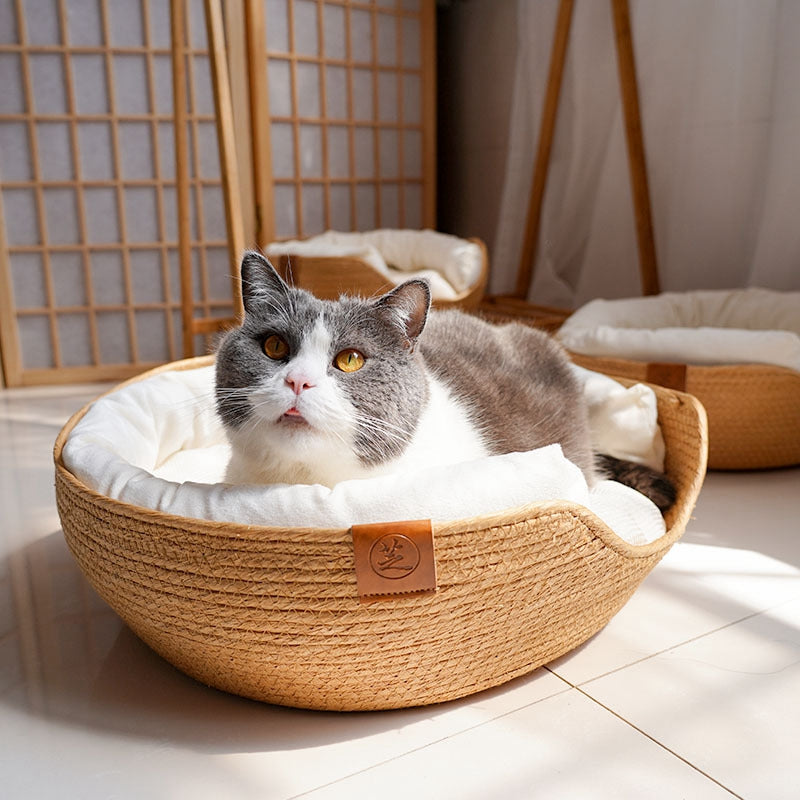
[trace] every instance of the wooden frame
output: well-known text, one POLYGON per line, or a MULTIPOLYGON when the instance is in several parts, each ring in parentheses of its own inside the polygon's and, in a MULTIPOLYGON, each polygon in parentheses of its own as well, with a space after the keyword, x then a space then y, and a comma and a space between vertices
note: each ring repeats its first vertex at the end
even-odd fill
POLYGON ((11 283, 11 273, 5 228, 5 217, 3 203, 2 192, 0 192, 0 366, 2 386, 13 385, 13 379, 21 373, 19 336, 15 318, 15 310, 13 302, 13 289, 11 283))
MULTIPOLYGON (((7 99, 0 122, 14 130, 17 144, 24 149, 26 169, 5 169, 0 197, 2 217, 24 198, 30 235, 23 237, 14 228, 0 231, 0 340, 6 386, 121 379, 182 354, 180 294, 177 263, 177 236, 173 196, 179 185, 171 171, 171 145, 174 127, 172 102, 163 80, 170 68, 169 7, 167 0, 141 0, 123 5, 98 0, 96 17, 75 22, 68 0, 58 0, 36 9, 39 15, 54 9, 46 30, 27 30, 28 3, 13 0, 14 29, 0 48, 11 82, 4 90, 7 99), (53 174, 54 159, 43 136, 55 132, 63 138, 58 174, 53 174), (23 297, 18 280, 29 279, 33 269, 39 284, 37 298, 23 297), (100 171, 92 159, 96 154, 88 133, 101 137, 105 147, 100 171), (42 344, 32 356, 24 348, 34 340, 42 344), (112 264, 114 292, 105 268, 112 264), (91 92, 83 84, 89 75, 92 80, 91 92), (41 89, 54 91, 54 103, 41 89), (54 210, 54 196, 63 203, 54 210), (66 208, 66 222, 57 217, 66 208)), ((193 227, 189 250, 197 285, 192 298, 195 315, 230 319, 235 295, 217 279, 217 266, 231 239, 215 220, 215 208, 224 212, 223 185, 228 175, 201 144, 216 136, 210 80, 205 78, 214 56, 204 44, 205 26, 197 0, 192 0, 186 24, 187 123, 189 135, 189 214, 193 227)))
MULTIPOLYGON (((286 48, 269 48, 266 17, 262 0, 244 0, 244 22, 249 84, 249 114, 252 131, 250 158, 254 175, 255 239, 261 248, 278 238, 289 238, 276 222, 276 186, 291 186, 294 193, 294 212, 297 223, 296 236, 319 231, 305 230, 303 192, 306 185, 321 185, 323 194, 322 213, 325 228, 332 227, 332 184, 350 186, 349 218, 352 226, 357 219, 357 186, 374 185, 377 225, 382 224, 381 191, 384 185, 413 183, 422 186, 420 215, 422 224, 432 228, 435 210, 435 158, 434 3, 430 0, 423 1, 417 14, 375 4, 344 2, 340 0, 316 0, 305 5, 316 7, 316 53, 299 53, 295 28, 295 2, 285 0, 286 48), (291 107, 289 115, 270 114, 268 72, 271 59, 289 65, 291 107), (292 177, 275 178, 272 159, 272 125, 291 125, 292 135, 292 177), (347 70, 347 119, 331 119, 327 97, 327 67, 347 70), (350 174, 345 177, 332 178, 327 134, 332 125, 347 129, 350 174), (355 174, 355 132, 359 127, 372 130, 374 179, 361 181, 355 174), (302 64, 316 69, 319 114, 311 117, 300 113, 299 71, 302 64), (369 14, 371 32, 370 59, 365 62, 354 58, 352 36, 352 9, 369 14), (385 124, 379 118, 379 77, 394 74, 399 105, 396 125, 385 124), (371 121, 357 120, 354 105, 353 73, 357 69, 371 71, 371 121), (325 48, 325 13, 332 7, 344 17, 344 59, 331 56, 325 48), (409 129, 421 131, 421 176, 412 179, 403 174, 403 132, 409 129), (306 128, 320 131, 320 176, 303 176, 301 131, 306 128), (398 177, 393 181, 381 175, 381 133, 383 129, 397 130, 398 177), (377 14, 392 15, 396 45, 395 65, 380 64, 377 30, 381 19, 377 14), (420 65, 410 69, 404 63, 403 20, 417 18, 420 26, 420 65), (404 75, 420 74, 419 125, 406 123, 403 107, 404 75)), ((205 0, 207 26, 211 40, 212 68, 229 237, 229 253, 232 276, 238 271, 238 256, 243 249, 242 214, 234 153, 233 110, 218 0, 205 0)), ((214 318, 197 319, 193 314, 191 273, 185 240, 181 248, 182 301, 184 357, 193 356, 195 334, 219 331, 235 320, 214 318)), ((182 94, 182 38, 179 34, 173 42, 176 111, 183 121, 186 102, 182 94)), ((183 242, 188 236, 188 210, 184 200, 180 217, 183 242)), ((186 162, 186 142, 176 137, 176 161, 186 162)), ((406 210, 400 189, 398 224, 403 225, 406 210)), ((238 313, 242 314, 239 284, 234 277, 234 292, 238 313)), ((181 18, 173 26, 173 32, 184 30, 181 18)), ((188 171, 184 166, 178 181, 186 182, 188 171)), ((180 5, 184 0, 174 0, 173 7, 180 5)))
POLYGON ((435 7, 433 0, 420 0, 416 9, 408 10, 406 3, 393 5, 339 0, 316 0, 305 5, 316 7, 316 52, 304 52, 297 46, 295 2, 287 2, 285 47, 269 43, 269 22, 265 19, 263 2, 245 0, 253 143, 252 160, 255 173, 256 241, 261 248, 276 240, 308 236, 329 228, 362 229, 377 227, 435 227, 435 76, 434 53, 435 7), (289 70, 290 91, 286 109, 271 108, 266 76, 271 66, 289 70), (302 134, 318 133, 321 144, 317 174, 310 174, 301 159, 302 134), (276 172, 273 165, 274 131, 290 128, 291 163, 276 172), (332 71, 345 74, 346 114, 332 113, 328 83, 332 71), (345 36, 343 52, 329 53, 325 46, 325 26, 329 17, 339 17, 345 36), (334 169, 330 141, 331 131, 343 132, 347 141, 348 174, 334 169), (309 103, 317 113, 301 109, 300 71, 316 72, 318 96, 309 103), (319 188, 323 197, 320 226, 308 223, 303 194, 319 188), (397 94, 397 119, 382 118, 379 89, 381 84, 397 94), (366 116, 359 116, 354 81, 369 76, 371 89, 366 116), (354 27, 369 19, 370 42, 368 55, 357 53, 353 33, 354 27), (371 175, 359 175, 356 161, 361 145, 372 149, 371 175), (340 226, 332 194, 341 188, 348 192, 348 206, 340 215, 350 223, 340 226), (411 137, 419 137, 419 170, 415 173, 405 150, 411 137), (275 198, 279 192, 292 196, 292 206, 285 215, 294 219, 294 226, 281 225, 279 211, 286 203, 275 198), (382 29, 394 34, 394 61, 378 48, 382 29), (366 222, 358 195, 373 192, 374 218, 366 222), (409 83, 418 81, 418 110, 404 107, 409 83), (405 28, 418 31, 418 60, 405 38, 405 28), (419 191, 418 210, 413 209, 408 190, 419 191), (386 159, 396 165, 387 169, 381 158, 394 146, 396 153, 386 159), (397 190, 397 211, 389 208, 388 198, 397 190))
MULTIPOLYGON (((620 85, 624 117, 630 177, 634 206, 642 288, 645 295, 656 294, 660 291, 642 130, 628 0, 611 0, 620 85)), ((554 135, 564 67, 568 45, 574 4, 574 0, 561 0, 554 34, 547 88, 544 103, 523 243, 519 263, 514 297, 522 301, 527 296, 534 270, 543 201, 547 181, 551 148, 554 135)))
POLYGON ((234 135, 233 114, 222 13, 219 0, 205 0, 204 5, 207 36, 209 40, 211 78, 216 114, 216 125, 226 225, 228 260, 235 316, 218 317, 210 316, 196 317, 194 313, 194 298, 191 255, 190 181, 188 135, 188 114, 186 90, 186 63, 187 57, 185 0, 171 0, 173 85, 176 133, 175 150, 178 214, 178 226, 183 357, 195 356, 195 337, 199 334, 214 334, 234 325, 243 317, 243 306, 237 270, 245 239, 234 135))
POLYGON ((22 242, 16 230, 0 230, 0 344, 6 385, 117 380, 208 346, 210 337, 242 313, 235 277, 240 251, 247 245, 261 245, 286 236, 280 217, 286 189, 291 188, 298 235, 313 233, 305 194, 320 200, 315 215, 321 225, 347 228, 387 226, 434 227, 434 0, 285 0, 291 45, 277 51, 270 44, 263 0, 225 0, 227 32, 222 30, 221 0, 134 0, 124 5, 98 0, 93 39, 71 23, 69 0, 53 0, 52 39, 44 42, 39 29, 28 35, 25 0, 11 0, 18 25, 13 42, 0 44, 0 58, 10 59, 20 74, 19 107, 0 115, 0 124, 16 125, 29 155, 30 174, 3 180, 0 195, 18 213, 19 195, 30 205, 31 235, 22 242), (65 133, 64 161, 71 173, 54 177, 41 169, 40 129, 49 125, 65 133), (289 67, 291 107, 286 115, 271 114, 267 67, 272 61, 289 67), (271 133, 275 124, 290 125, 294 151, 291 177, 276 175, 272 162, 271 133), (53 59, 51 74, 64 73, 64 98, 61 106, 41 104, 37 59, 53 59), (84 127, 95 126, 108 140, 108 166, 101 175, 86 169, 84 127), (70 201, 75 231, 65 238, 49 229, 52 193, 61 191, 70 201), (318 176, 305 174, 299 143, 311 127, 323 143, 318 176), (296 49, 295 12, 315 14, 316 55, 296 49), (330 112, 326 70, 331 68, 346 76, 346 107, 340 117, 330 112), (41 285, 37 299, 23 298, 17 290, 24 259, 33 259, 41 285), (88 108, 77 61, 91 59, 99 107, 88 108), (311 116, 299 102, 306 97, 301 72, 316 68, 318 107, 311 116), (347 139, 347 169, 333 163, 327 135, 335 128, 347 139), (129 72, 139 70, 142 99, 132 109, 118 80, 129 72), (137 129, 136 148, 150 153, 146 171, 130 173, 128 141, 137 129), (346 35, 337 54, 326 45, 326 26, 335 16, 346 35), (354 165, 365 137, 371 144, 370 175, 358 175, 354 165), (142 234, 128 206, 135 194, 148 217, 149 232, 142 234), (370 82, 368 111, 358 110, 356 79, 370 82), (210 134, 216 129, 217 167, 208 172, 210 134), (348 194, 346 225, 337 214, 343 191, 348 194), (383 89, 397 101, 386 119, 383 89), (100 263, 113 262, 117 278, 106 278, 100 263), (34 340, 45 344, 31 356, 25 346, 34 340), (364 208, 375 212, 368 225, 358 216, 364 208), (163 101, 164 85, 173 87, 168 108, 163 101), (120 25, 116 13, 130 16, 133 25, 120 25), (355 20, 367 36, 362 40, 351 28, 355 20), (61 274, 67 257, 79 265, 61 274), (98 234, 98 210, 107 229, 98 234), (202 92, 213 87, 213 104, 202 92), (387 146, 394 163, 386 168, 387 146))

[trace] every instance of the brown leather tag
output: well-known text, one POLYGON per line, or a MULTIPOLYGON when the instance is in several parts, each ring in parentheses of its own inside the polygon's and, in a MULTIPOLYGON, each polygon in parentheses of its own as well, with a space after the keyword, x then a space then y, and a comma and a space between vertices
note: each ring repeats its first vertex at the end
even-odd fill
POLYGON ((646 381, 661 386, 678 391, 685 391, 686 383, 686 372, 687 368, 685 364, 673 363, 664 363, 654 362, 647 364, 646 381))
POLYGON ((359 594, 363 602, 391 599, 408 594, 429 593, 436 591, 436 569, 432 525, 430 520, 422 520, 352 526, 356 576, 359 594))

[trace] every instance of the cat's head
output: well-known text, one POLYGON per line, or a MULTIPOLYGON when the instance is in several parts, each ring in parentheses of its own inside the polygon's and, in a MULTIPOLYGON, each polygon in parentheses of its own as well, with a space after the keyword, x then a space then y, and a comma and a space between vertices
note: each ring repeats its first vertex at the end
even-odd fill
POLYGON ((290 287, 259 253, 247 252, 241 266, 245 318, 241 326, 226 335, 217 353, 216 380, 217 409, 234 443, 246 443, 250 452, 263 447, 265 456, 298 462, 339 458, 373 466, 395 458, 405 449, 427 400, 427 380, 414 344, 424 328, 430 305, 430 291, 425 281, 411 280, 375 300, 344 296, 337 301, 323 301, 303 290, 290 287))

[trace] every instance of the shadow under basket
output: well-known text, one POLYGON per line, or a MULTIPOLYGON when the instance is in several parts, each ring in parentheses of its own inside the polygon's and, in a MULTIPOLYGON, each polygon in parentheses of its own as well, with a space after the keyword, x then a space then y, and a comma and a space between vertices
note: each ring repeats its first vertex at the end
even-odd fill
POLYGON ((700 401, 707 413, 709 437, 708 468, 723 470, 739 470, 784 467, 800 464, 800 372, 784 367, 762 364, 745 364, 714 366, 674 364, 650 364, 642 361, 591 356, 570 352, 571 359, 580 366, 615 377, 658 384, 690 393, 700 401))
POLYGON ((199 681, 228 692, 271 703, 321 710, 375 710, 432 704, 469 695, 526 674, 575 648, 605 626, 683 533, 701 487, 706 465, 706 428, 703 407, 689 395, 655 387, 666 448, 666 472, 677 487, 677 502, 666 516, 666 534, 651 544, 636 547, 624 541, 585 507, 565 502, 543 502, 489 516, 434 524, 437 592, 369 603, 360 601, 356 580, 352 534, 348 529, 273 528, 219 523, 170 515, 118 502, 89 489, 64 467, 61 451, 70 432, 87 409, 77 413, 62 430, 54 448, 57 502, 66 541, 92 586, 142 640, 173 665, 199 681))

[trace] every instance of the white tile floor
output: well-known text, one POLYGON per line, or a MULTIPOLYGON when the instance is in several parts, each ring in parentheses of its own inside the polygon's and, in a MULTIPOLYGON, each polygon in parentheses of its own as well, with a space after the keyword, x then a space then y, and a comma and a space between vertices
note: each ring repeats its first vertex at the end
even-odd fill
POLYGON ((800 470, 709 475, 688 532, 607 628, 580 649, 524 679, 462 701, 407 711, 343 715, 285 709, 251 702, 210 690, 181 675, 144 646, 89 589, 63 543, 53 497, 51 449, 56 433, 69 414, 98 392, 98 387, 0 391, 0 794, 9 798, 101 798, 195 800, 294 798, 579 798, 800 798, 800 470))

